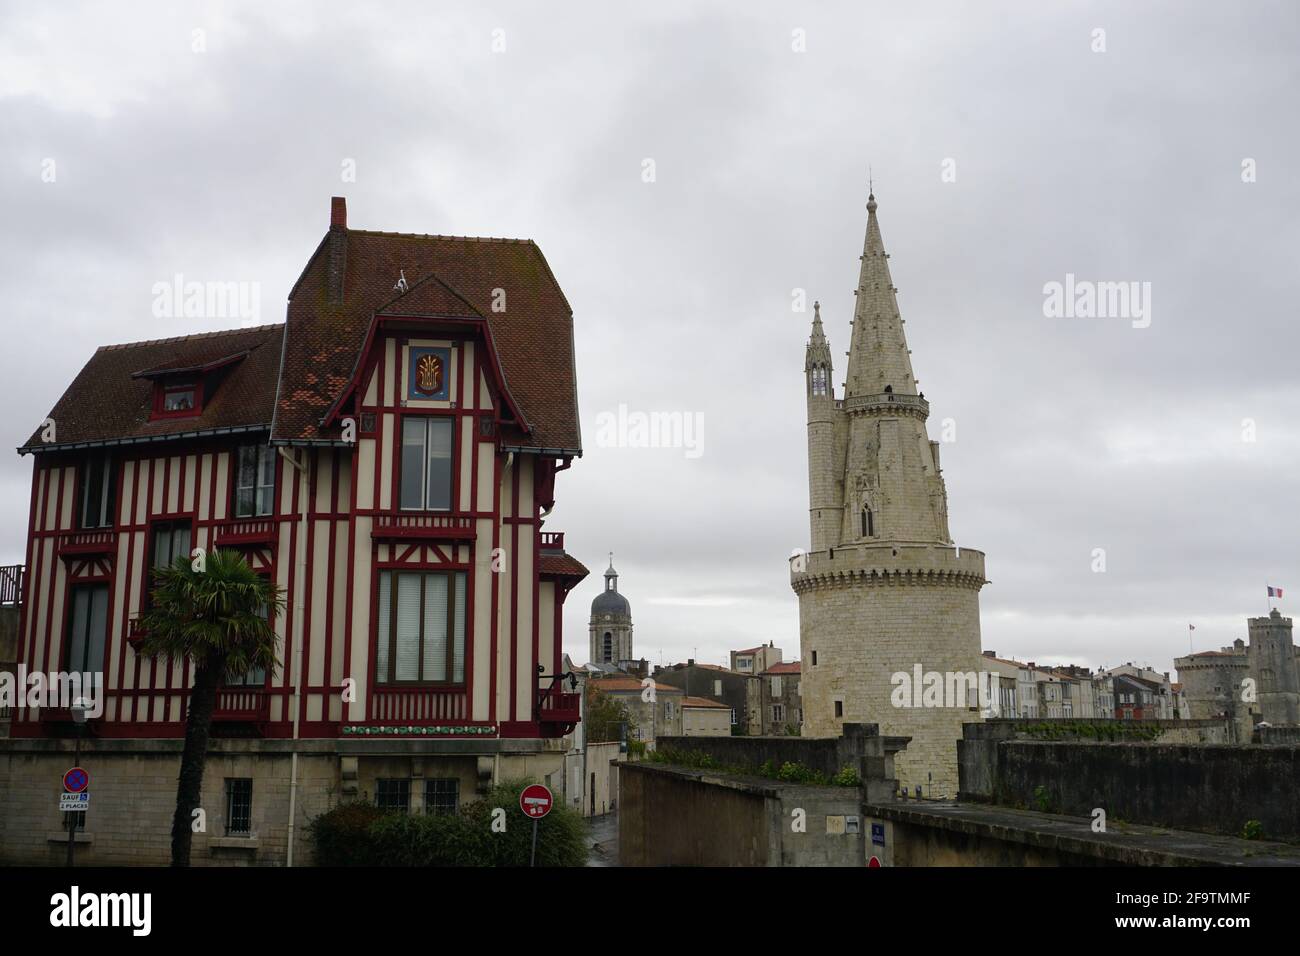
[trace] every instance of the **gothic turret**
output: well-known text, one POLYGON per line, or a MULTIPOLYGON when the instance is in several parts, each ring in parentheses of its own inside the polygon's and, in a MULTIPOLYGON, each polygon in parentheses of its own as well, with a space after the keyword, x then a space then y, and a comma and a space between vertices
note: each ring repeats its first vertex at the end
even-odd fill
POLYGON ((843 514, 838 475, 842 470, 842 456, 836 457, 836 424, 837 412, 832 381, 833 366, 829 343, 825 336, 820 315, 820 303, 815 301, 812 329, 806 350, 805 370, 807 410, 811 545, 813 552, 836 545, 843 514))
POLYGON ((929 408, 914 375, 872 195, 869 199, 867 227, 860 265, 844 394, 837 402, 830 381, 830 351, 817 305, 805 358, 808 428, 811 551, 791 567, 791 584, 799 598, 804 712, 803 734, 814 738, 839 735, 845 722, 878 724, 882 734, 912 738, 894 763, 901 784, 930 796, 956 796, 956 743, 964 722, 979 719, 967 696, 922 707, 922 701, 898 703, 894 692, 901 674, 910 688, 913 673, 970 674, 980 670, 979 591, 985 583, 983 554, 954 546, 949 533, 946 490, 939 468, 938 443, 930 442, 926 430, 929 408))

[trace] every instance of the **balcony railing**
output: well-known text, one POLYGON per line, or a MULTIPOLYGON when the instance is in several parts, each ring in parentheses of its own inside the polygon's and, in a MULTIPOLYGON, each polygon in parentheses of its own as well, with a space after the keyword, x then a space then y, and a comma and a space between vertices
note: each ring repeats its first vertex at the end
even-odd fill
POLYGON ((461 688, 397 687, 381 687, 375 689, 372 696, 372 714, 370 722, 400 724, 466 720, 468 711, 466 690, 461 688))
POLYGON ((228 519, 217 524, 215 535, 215 546, 220 547, 237 547, 243 545, 275 544, 277 537, 277 522, 273 516, 228 519))
POLYGON ((565 536, 564 532, 541 532, 540 539, 540 545, 543 550, 565 551, 565 536))
POLYGON ((19 565, 12 565, 8 566, 0 566, 0 606, 20 606, 23 602, 23 582, 25 566, 19 565))
POLYGON ((269 720, 270 697, 264 687, 223 687, 218 690, 217 704, 213 716, 213 721, 230 722, 250 722, 261 723, 269 720))
POLYGON ((60 535, 58 541, 58 552, 60 556, 71 555, 106 554, 116 550, 116 532, 110 528, 104 530, 82 531, 60 535))
POLYGON ((372 538, 379 539, 411 538, 438 539, 472 539, 475 534, 474 520, 467 516, 438 513, 406 512, 387 512, 376 517, 372 538))

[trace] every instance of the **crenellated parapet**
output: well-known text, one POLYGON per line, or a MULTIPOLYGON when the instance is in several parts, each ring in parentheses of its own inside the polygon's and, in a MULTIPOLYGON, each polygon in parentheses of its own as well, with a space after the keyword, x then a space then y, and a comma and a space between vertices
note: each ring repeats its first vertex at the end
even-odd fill
POLYGON ((919 586, 928 587, 958 587, 978 591, 987 583, 984 552, 938 544, 884 544, 867 546, 847 546, 799 555, 790 559, 792 588, 798 595, 822 589, 919 586))

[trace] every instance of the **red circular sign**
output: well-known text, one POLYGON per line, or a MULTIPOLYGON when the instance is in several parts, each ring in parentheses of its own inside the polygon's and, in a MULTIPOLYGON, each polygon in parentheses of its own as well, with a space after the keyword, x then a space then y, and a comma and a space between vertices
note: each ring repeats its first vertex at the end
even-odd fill
POLYGON ((881 863, 878 857, 874 856, 871 856, 868 864, 868 868, 881 868, 881 863))
POLYGON ((553 798, 550 791, 545 785, 533 784, 525 788, 520 794, 520 808, 526 816, 535 819, 544 818, 550 811, 553 804, 553 798))
POLYGON ((81 793, 87 789, 89 782, 89 777, 87 772, 83 769, 79 767, 73 767, 64 774, 63 781, 66 792, 73 793, 81 793))

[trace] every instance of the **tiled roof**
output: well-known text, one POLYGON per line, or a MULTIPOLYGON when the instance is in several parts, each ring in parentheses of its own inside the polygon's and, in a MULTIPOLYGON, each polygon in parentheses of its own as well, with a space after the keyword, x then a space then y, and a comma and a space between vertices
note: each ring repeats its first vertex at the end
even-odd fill
POLYGON ((762 673, 776 675, 801 673, 801 663, 798 661, 774 664, 762 673))
POLYGON ((581 562, 566 553, 553 553, 541 552, 539 559, 539 573, 543 575, 550 575, 574 577, 580 580, 588 575, 589 571, 581 562))
MULTIPOLYGON (((640 691, 644 688, 640 679, 632 677, 610 677, 606 678, 593 678, 590 683, 602 692, 611 692, 640 691)), ((682 689, 654 681, 644 686, 653 686, 657 692, 665 692, 675 694, 683 693, 682 689)))
POLYGON ((691 696, 683 697, 682 704, 683 707, 711 708, 730 709, 727 705, 705 698, 691 696))
POLYGON ((386 233, 336 227, 326 234, 290 295, 283 374, 273 436, 277 440, 319 440, 337 437, 318 428, 354 375, 375 314, 422 317, 451 317, 483 323, 494 345, 506 389, 531 431, 505 435, 506 444, 578 452, 581 446, 577 406, 571 309, 539 248, 532 241, 386 233), (331 260, 343 262, 342 301, 334 304, 329 293, 331 260), (337 236, 344 242, 342 256, 332 256, 331 245, 337 236), (410 288, 401 296, 393 290, 402 275, 410 288), (504 304, 504 311, 493 310, 494 301, 504 304))
POLYGON ((385 233, 347 229, 344 203, 334 200, 334 224, 311 257, 290 294, 287 324, 170 338, 98 349, 48 416, 55 421, 55 443, 42 442, 40 427, 19 451, 99 443, 122 443, 226 430, 271 429, 273 441, 339 441, 339 428, 322 432, 319 425, 351 383, 375 316, 450 319, 475 325, 492 344, 510 408, 516 411, 523 424, 502 429, 504 445, 575 454, 581 453, 571 310, 539 248, 531 241, 385 233), (205 371, 222 379, 200 415, 151 421, 153 377, 205 371), (343 275, 341 299, 333 301, 329 289, 331 265, 343 275), (407 291, 395 291, 399 275, 406 277, 407 291))
POLYGON ((201 432, 269 428, 273 413, 283 324, 99 347, 54 406, 49 416, 55 423, 54 443, 43 442, 39 427, 19 451, 43 451, 91 443, 121 443, 153 440, 201 432), (195 369, 217 364, 223 359, 233 359, 216 372, 222 379, 198 416, 150 420, 154 383, 137 373, 195 369))

